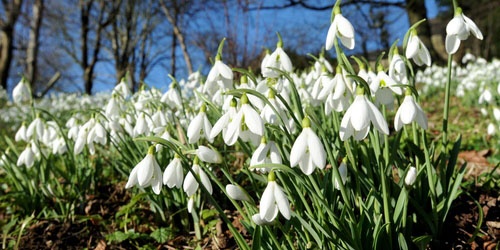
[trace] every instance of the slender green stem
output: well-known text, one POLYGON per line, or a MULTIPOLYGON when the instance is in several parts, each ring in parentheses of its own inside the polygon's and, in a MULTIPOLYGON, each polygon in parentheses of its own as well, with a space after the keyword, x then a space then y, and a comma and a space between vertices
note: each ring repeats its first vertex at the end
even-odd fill
POLYGON ((443 144, 446 148, 446 146, 448 142, 448 129, 449 109, 450 93, 451 83, 452 63, 452 55, 448 55, 448 61, 447 65, 448 69, 447 74, 447 80, 445 88, 445 100, 443 116, 443 124, 442 128, 443 134, 443 144))
MULTIPOLYGON (((384 215, 385 221, 387 225, 386 229, 389 237, 389 248, 392 248, 392 219, 391 221, 392 216, 389 205, 389 197, 391 197, 388 189, 388 185, 387 170, 390 166, 389 146, 388 135, 384 135, 384 149, 383 153, 384 157, 384 162, 382 163, 379 162, 380 168, 380 173, 382 188, 382 194, 384 211, 384 215)), ((386 118, 386 108, 383 104, 382 109, 384 118, 386 118)), ((378 132, 374 135, 378 138, 378 132)), ((379 144, 379 149, 381 146, 379 144)))

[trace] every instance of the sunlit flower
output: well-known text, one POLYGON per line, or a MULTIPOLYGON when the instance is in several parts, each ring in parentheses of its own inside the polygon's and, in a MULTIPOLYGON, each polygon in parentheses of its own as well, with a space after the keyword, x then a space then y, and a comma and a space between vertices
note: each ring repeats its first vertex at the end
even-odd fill
POLYGON ((181 97, 176 87, 177 85, 177 83, 176 82, 172 82, 169 87, 169 90, 163 94, 163 95, 160 100, 161 102, 165 103, 172 108, 177 107, 177 108, 181 108, 182 106, 182 102, 181 97))
POLYGON ((221 163, 222 161, 222 157, 220 154, 220 153, 213 149, 202 145, 200 145, 196 151, 196 154, 199 159, 204 162, 211 163, 221 163))
POLYGON ((408 59, 413 59, 414 62, 419 66, 425 65, 430 66, 431 64, 431 58, 430 54, 428 50, 424 44, 420 39, 417 34, 417 31, 414 29, 412 29, 409 36, 405 54, 408 59))
POLYGON ((398 84, 408 84, 408 74, 405 63, 401 56, 399 54, 395 53, 392 58, 390 63, 389 70, 389 77, 393 79, 398 84))
POLYGON ((28 141, 27 132, 27 128, 24 122, 23 122, 21 126, 18 130, 15 135, 15 141, 17 142, 24 141, 28 141))
POLYGON ((250 199, 249 197, 246 193, 241 186, 231 184, 227 184, 225 188, 228 195, 231 199, 235 200, 246 201, 250 201, 250 199))
POLYGON ((352 25, 340 12, 340 8, 336 6, 333 11, 334 13, 334 19, 329 28, 326 40, 326 47, 325 45, 326 50, 330 50, 333 46, 335 37, 339 38, 341 42, 345 47, 349 49, 353 49, 355 45, 354 33, 355 35, 354 29, 352 25))
MULTIPOLYGON (((258 165, 270 163, 275 164, 281 164, 282 162, 281 156, 277 147, 274 141, 268 141, 262 136, 261 143, 254 152, 251 158, 250 163, 250 167, 256 166, 258 165)), ((271 168, 265 167, 263 168, 256 168, 256 170, 263 172, 267 172, 271 170, 271 168)))
POLYGON ((136 165, 133 169, 125 186, 127 189, 137 185, 142 188, 145 188, 151 186, 155 194, 160 194, 162 185, 162 172, 155 158, 154 153, 155 148, 156 147, 152 146, 148 148, 148 153, 143 160, 136 165))
POLYGON ((131 92, 128 86, 126 77, 125 77, 121 79, 121 80, 114 88, 112 92, 112 95, 116 95, 115 94, 119 95, 123 98, 128 98, 131 94, 131 92))
POLYGON ((367 99, 362 88, 357 88, 357 95, 354 101, 345 113, 343 118, 341 122, 340 131, 340 137, 342 141, 344 141, 353 135, 356 140, 362 140, 367 136, 370 129, 370 123, 372 123, 380 132, 388 135, 389 131, 387 123, 381 113, 374 104, 367 99))
POLYGON ((179 155, 175 154, 174 158, 167 166, 164 172, 163 177, 163 184, 168 186, 170 188, 176 187, 181 189, 184 177, 182 163, 179 155))
POLYGON ((196 157, 193 162, 192 171, 188 172, 184 180, 183 186, 183 190, 186 192, 187 196, 191 196, 198 190, 199 184, 193 174, 193 172, 197 175, 201 181, 206 190, 211 194, 212 194, 213 189, 209 178, 207 175, 199 165, 198 163, 198 159, 196 157))
POLYGON ((31 101, 32 97, 29 83, 23 78, 22 78, 19 83, 15 86, 12 92, 12 96, 14 103, 20 103, 24 102, 31 101))
POLYGON ((302 122, 303 129, 300 135, 298 136, 293 145, 290 154, 290 163, 291 167, 299 166, 303 173, 310 175, 314 171, 315 167, 322 169, 325 167, 326 161, 326 153, 323 144, 319 138, 310 127, 310 120, 306 117, 302 122))
POLYGON ((224 137, 225 143, 230 146, 235 144, 235 143, 239 137, 244 141, 251 141, 256 145, 264 133, 264 124, 259 114, 249 105, 247 96, 244 93, 241 98, 241 108, 228 125, 227 130, 227 134, 228 138, 224 137))
POLYGON ((35 159, 35 155, 32 149, 32 147, 31 143, 28 143, 26 147, 21 153, 17 161, 17 166, 20 166, 24 164, 26 167, 31 168, 34 164, 35 159))
POLYGON ((276 182, 276 178, 274 172, 270 172, 268 179, 268 184, 261 197, 259 213, 262 221, 270 222, 274 220, 279 212, 282 214, 285 219, 289 220, 291 215, 291 211, 288 199, 280 186, 276 182))
POLYGON ((469 18, 463 14, 461 8, 457 8, 455 11, 455 15, 453 19, 447 24, 446 31, 447 32, 445 44, 446 50, 448 54, 452 54, 456 53, 460 45, 461 40, 466 40, 471 33, 480 40, 482 40, 483 36, 481 32, 475 23, 469 18))
POLYGON ((214 64, 207 77, 204 87, 204 93, 208 93, 212 94, 219 88, 227 89, 228 88, 232 88, 233 78, 233 73, 230 67, 223 63, 220 58, 216 58, 216 60, 214 64))
POLYGON ((424 112, 418 103, 416 103, 412 95, 411 96, 411 91, 407 90, 407 93, 402 103, 398 109, 395 116, 394 123, 395 130, 398 131, 402 128, 402 126, 406 124, 410 124, 411 122, 416 121, 423 129, 427 129, 428 123, 427 125, 427 120, 426 116, 424 112))
POLYGON ((229 124, 237 114, 237 110, 236 107, 237 103, 235 99, 231 99, 230 106, 227 112, 224 113, 214 125, 210 133, 209 138, 212 140, 220 133, 222 132, 224 141, 228 141, 230 136, 227 132, 229 132, 227 128, 229 124))
POLYGON ((194 117, 188 127, 187 132, 188 142, 190 143, 194 143, 198 142, 198 141, 202 135, 206 138, 211 142, 213 141, 213 138, 210 138, 210 134, 212 129, 212 125, 210 123, 206 114, 206 106, 203 104, 200 109, 199 113, 194 117))
POLYGON ((281 37, 276 49, 266 60, 262 62, 261 68, 263 69, 262 74, 264 77, 277 78, 282 74, 278 71, 274 69, 277 69, 286 72, 291 72, 293 67, 290 59, 282 47, 281 37))

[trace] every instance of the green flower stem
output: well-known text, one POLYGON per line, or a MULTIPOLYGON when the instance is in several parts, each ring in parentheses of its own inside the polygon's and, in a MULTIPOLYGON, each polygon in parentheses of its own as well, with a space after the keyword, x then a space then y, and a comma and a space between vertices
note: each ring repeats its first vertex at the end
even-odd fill
POLYGON ((435 183, 433 170, 428 147, 426 143, 426 138, 425 131, 421 129, 421 134, 422 142, 424 149, 424 151, 426 163, 425 162, 426 168, 426 174, 427 176, 430 193, 429 195, 431 200, 432 213, 433 217, 432 222, 434 222, 434 229, 437 229, 439 218, 438 220, 437 204, 436 199, 437 199, 435 187, 435 183))
MULTIPOLYGON (((388 135, 384 135, 384 150, 383 154, 384 156, 384 161, 381 165, 379 160, 380 168, 380 173, 382 188, 383 205, 384 209, 384 215, 385 221, 387 225, 386 229, 389 237, 389 248, 392 248, 392 219, 391 221, 392 216, 389 205, 389 197, 391 197, 388 188, 388 184, 387 171, 390 166, 391 161, 390 160, 388 135)), ((387 119, 386 106, 382 104, 382 112, 385 119, 387 119)), ((378 131, 375 136, 378 138, 378 131)))
POLYGON ((446 146, 448 142, 448 129, 449 109, 450 93, 451 83, 452 63, 452 55, 448 55, 448 61, 447 65, 448 69, 447 74, 447 80, 445 88, 445 100, 443 116, 443 124, 442 128, 443 134, 443 145, 446 149, 446 146))

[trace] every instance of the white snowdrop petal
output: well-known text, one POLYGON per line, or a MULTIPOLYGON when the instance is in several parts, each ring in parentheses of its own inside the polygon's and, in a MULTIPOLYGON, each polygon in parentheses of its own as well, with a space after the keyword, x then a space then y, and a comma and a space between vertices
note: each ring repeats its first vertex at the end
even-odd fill
POLYGON ((261 218, 267 221, 269 221, 273 220, 274 215, 276 212, 277 208, 275 203, 274 190, 276 184, 274 181, 270 181, 268 184, 261 197, 260 204, 260 208, 259 212, 261 216, 261 218))
POLYGON ((292 147, 290 154, 290 163, 291 167, 293 167, 297 165, 301 159, 305 154, 307 149, 307 135, 303 130, 299 136, 297 138, 292 147))
POLYGON ((289 220, 291 215, 290 214, 291 212, 289 202, 285 194, 281 188, 280 186, 276 185, 276 186, 274 190, 274 194, 276 201, 277 206, 283 217, 289 220))
POLYGON ((388 125, 382 114, 375 105, 368 101, 368 105, 371 110, 370 115, 370 120, 371 118, 373 124, 377 129, 385 134, 389 135, 389 130, 388 125))
POLYGON ((321 169, 325 168, 326 162, 326 153, 323 145, 321 141, 317 135, 309 128, 308 136, 307 139, 308 139, 309 153, 311 156, 312 160, 317 167, 321 169))

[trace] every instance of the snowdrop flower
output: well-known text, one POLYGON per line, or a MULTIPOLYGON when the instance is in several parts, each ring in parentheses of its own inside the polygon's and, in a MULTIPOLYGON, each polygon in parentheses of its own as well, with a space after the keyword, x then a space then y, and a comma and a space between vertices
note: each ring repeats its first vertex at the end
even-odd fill
POLYGON ((222 115, 212 128, 209 138, 212 140, 220 133, 222 132, 224 141, 229 140, 229 136, 227 132, 227 128, 229 124, 233 119, 236 116, 237 112, 236 107, 237 103, 235 99, 231 99, 230 106, 227 112, 222 115))
POLYGON ((17 166, 20 166, 24 164, 26 167, 31 168, 34 164, 35 159, 35 155, 32 149, 32 147, 31 143, 28 143, 26 147, 23 151, 19 156, 17 163, 17 166))
POLYGON ((188 212, 191 213, 193 212, 194 204, 194 195, 192 196, 190 196, 188 201, 187 208, 188 212))
POLYGON ((489 123, 487 127, 487 134, 490 135, 490 136, 495 134, 496 130, 496 128, 494 124, 493 123, 489 123))
POLYGON ((496 107, 494 108, 493 109, 493 115, 495 119, 495 120, 500 122, 500 109, 496 107))
POLYGON ((168 186, 170 188, 176 187, 181 189, 184 177, 182 163, 179 155, 175 154, 174 158, 167 166, 164 172, 163 177, 163 184, 168 186))
POLYGON ((355 35, 354 29, 351 23, 342 15, 339 7, 335 6, 333 10, 334 14, 334 18, 331 24, 327 34, 326 43, 326 47, 325 45, 326 50, 330 50, 333 47, 335 38, 339 38, 342 44, 347 48, 352 50, 355 45, 354 33, 355 35))
POLYGON ((412 166, 408 171, 405 177, 404 182, 406 186, 411 186, 415 183, 417 176, 417 172, 416 168, 412 166))
POLYGON ((201 161, 209 163, 221 163, 222 161, 222 157, 219 152, 216 151, 208 147, 201 145, 200 145, 196 151, 196 155, 201 161))
POLYGON ((26 132, 26 136, 27 138, 36 139, 42 139, 45 132, 45 125, 42 119, 37 115, 37 116, 30 124, 27 128, 26 132))
POLYGON ((199 112, 191 122, 188 127, 187 132, 188 142, 190 143, 194 143, 198 142, 198 141, 202 135, 206 138, 211 142, 213 141, 213 138, 210 138, 210 134, 212 129, 212 125, 210 123, 206 114, 206 107, 204 103, 201 107, 199 112))
POLYGON ((478 99, 478 103, 481 104, 486 103, 490 104, 492 102, 493 98, 493 96, 490 90, 489 89, 485 89, 480 95, 478 99))
POLYGON ((272 222, 276 217, 279 211, 285 219, 289 220, 291 215, 291 211, 288 199, 280 186, 276 182, 276 178, 274 172, 270 172, 268 179, 268 184, 261 197, 259 213, 261 220, 267 222, 272 222))
POLYGON ((186 192, 187 196, 191 196, 198 190, 199 184, 193 175, 193 173, 197 175, 200 179, 203 185, 211 195, 213 190, 213 189, 209 178, 205 172, 201 168, 198 163, 198 159, 196 156, 193 161, 192 172, 190 171, 186 176, 184 180, 183 186, 183 190, 186 192))
POLYGON ((15 140, 16 142, 23 141, 28 141, 27 132, 27 128, 25 124, 25 122, 23 122, 21 126, 18 130, 15 135, 15 140))
POLYGON ((401 56, 397 53, 397 48, 391 60, 389 68, 389 77, 393 79, 396 83, 401 84, 408 84, 408 74, 405 63, 401 56))
POLYGON ((131 96, 132 93, 128 87, 126 77, 123 77, 120 82, 120 83, 115 86, 112 92, 112 95, 118 95, 125 99, 131 96))
POLYGON ((32 100, 31 92, 29 83, 23 77, 20 81, 14 88, 12 94, 12 96, 14 103, 20 103, 30 101, 32 100))
POLYGON ((228 146, 234 145, 238 138, 240 138, 244 141, 252 141, 255 145, 260 139, 260 138, 264 133, 264 124, 260 116, 250 105, 246 94, 244 93, 240 99, 242 105, 240 109, 233 119, 228 125, 227 130, 227 137, 224 138, 225 142, 228 146))
POLYGON ((287 131, 291 131, 291 129, 289 125, 289 120, 284 111, 281 104, 277 101, 275 95, 275 91, 271 88, 268 93, 268 100, 270 104, 270 105, 266 103, 262 109, 260 115, 263 121, 266 123, 277 125, 283 125, 283 127, 285 127, 287 131), (280 118, 283 123, 284 124, 280 124, 280 118), (275 111, 276 109, 277 113, 275 111))
POLYGON ((460 40, 466 40, 469 36, 472 33, 477 39, 482 40, 483 36, 481 32, 475 23, 469 18, 463 14, 461 8, 455 8, 455 15, 453 19, 447 24, 446 31, 447 32, 445 44, 446 50, 448 54, 452 54, 456 53, 460 45, 460 40))
POLYGON ((291 72, 293 67, 290 59, 283 49, 283 43, 281 37, 278 32, 279 40, 277 44, 277 48, 275 50, 266 60, 262 62, 262 75, 267 78, 278 78, 281 74, 280 72, 275 70, 276 69, 286 72, 291 72))
POLYGON ((406 48, 406 50, 405 54, 408 59, 413 59, 414 63, 420 66, 424 65, 431 66, 431 58, 430 54, 428 50, 424 44, 420 39, 417 34, 417 33, 416 29, 411 29, 406 48))
POLYGON ((231 184, 227 184, 225 188, 228 195, 231 199, 235 200, 246 201, 250 201, 250 199, 248 195, 246 193, 241 186, 231 184))
POLYGON ((214 64, 207 77, 204 87, 204 93, 208 93, 212 94, 219 88, 228 89, 232 89, 233 77, 233 73, 230 67, 225 64, 221 61, 220 55, 218 53, 214 64))
POLYGON ((423 129, 427 129, 428 125, 426 116, 424 112, 418 103, 416 103, 409 89, 407 89, 405 98, 400 106, 397 111, 395 116, 394 123, 395 130, 398 131, 402 128, 402 126, 406 124, 410 124, 411 122, 416 121, 423 129))
MULTIPOLYGON (((260 144, 254 152, 251 158, 250 167, 258 165, 271 163, 274 164, 282 164, 281 156, 277 147, 274 141, 268 141, 263 136, 260 144)), ((271 168, 265 168, 258 168, 254 169, 265 173, 271 170, 271 168)))
POLYGON ((298 136, 293 145, 290 154, 290 164, 292 168, 298 165, 304 174, 309 175, 314 171, 315 167, 322 169, 325 167, 326 161, 326 153, 323 144, 319 138, 310 127, 310 121, 308 117, 305 117, 302 122, 303 129, 300 135, 298 136))
POLYGON ((340 129, 340 137, 343 142, 353 135, 356 140, 362 140, 367 136, 370 129, 370 123, 372 123, 380 132, 389 135, 389 129, 386 121, 381 113, 373 103, 369 101, 367 97, 364 94, 364 90, 358 87, 355 99, 342 118, 340 129))
POLYGON ((161 97, 160 101, 167 104, 169 107, 174 108, 174 107, 181 108, 182 106, 181 96, 180 95, 176 88, 177 84, 175 81, 171 83, 168 91, 161 97))
POLYGON ((154 154, 155 148, 154 146, 150 146, 147 154, 143 160, 136 165, 133 169, 125 186, 126 189, 130 188, 137 185, 141 188, 145 188, 151 186, 155 194, 160 194, 162 185, 162 172, 155 158, 154 154))

